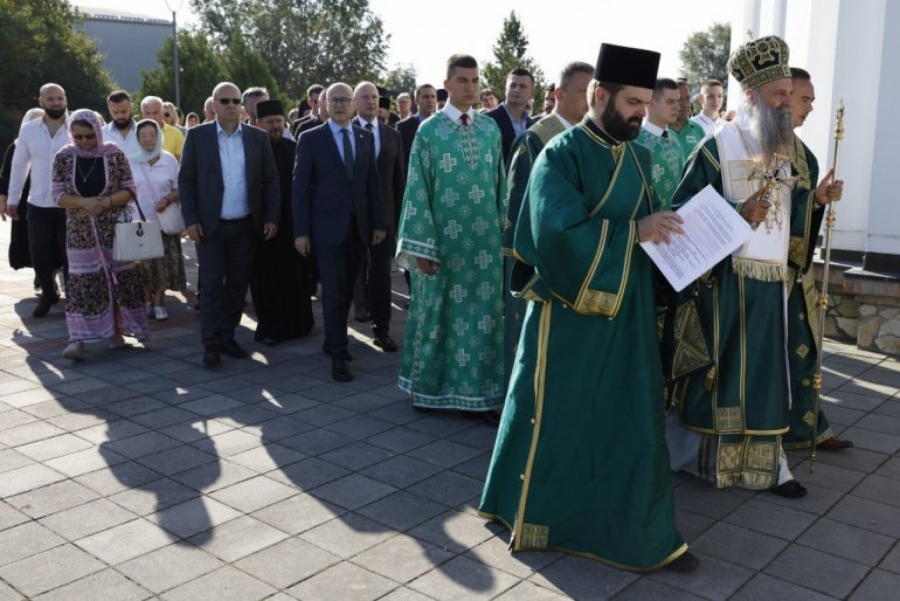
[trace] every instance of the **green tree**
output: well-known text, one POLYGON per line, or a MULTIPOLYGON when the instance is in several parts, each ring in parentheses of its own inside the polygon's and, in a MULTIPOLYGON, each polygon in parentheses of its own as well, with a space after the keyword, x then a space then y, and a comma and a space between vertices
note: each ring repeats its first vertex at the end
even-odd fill
POLYGON ((239 31, 268 64, 281 90, 291 98, 303 98, 308 86, 314 83, 326 85, 338 81, 344 81, 352 85, 362 80, 376 81, 383 70, 390 36, 385 33, 381 19, 371 11, 367 0, 192 0, 192 6, 201 18, 203 29, 219 48, 224 49, 239 31))
POLYGON ((255 50, 247 44, 242 33, 238 30, 231 38, 222 56, 222 62, 226 75, 226 79, 236 85, 242 90, 254 86, 263 86, 269 91, 270 98, 283 100, 287 105, 296 105, 295 101, 284 97, 277 82, 264 58, 255 50))
MULTIPOLYGON (((209 44, 204 33, 200 30, 179 32, 178 41, 180 75, 179 80, 182 110, 186 115, 189 111, 201 114, 206 98, 211 95, 214 87, 220 82, 227 80, 227 74, 220 58, 209 44)), ((158 54, 158 66, 152 70, 142 72, 142 80, 140 96, 154 95, 175 102, 173 74, 173 42, 170 36, 164 43, 158 54)))
POLYGON ((509 72, 516 68, 523 68, 531 72, 535 80, 535 94, 534 105, 539 112, 542 108, 547 83, 542 71, 534 59, 527 54, 529 43, 522 24, 513 10, 509 17, 504 20, 501 32, 493 48, 494 57, 493 61, 485 63, 482 68, 481 73, 485 88, 490 88, 499 99, 505 99, 505 86, 509 72))
POLYGON ((69 108, 104 109, 106 94, 116 86, 102 64, 102 57, 94 41, 84 33, 80 26, 82 19, 66 0, 0 0, 0 111, 0 144, 4 148, 15 137, 21 112, 36 105, 40 86, 48 82, 58 83, 66 90, 69 108))
POLYGON ((719 80, 727 87, 728 78, 727 63, 730 54, 731 32, 731 26, 727 23, 715 23, 705 31, 697 32, 690 35, 679 52, 681 63, 680 74, 689 82, 694 85, 711 78, 719 80))

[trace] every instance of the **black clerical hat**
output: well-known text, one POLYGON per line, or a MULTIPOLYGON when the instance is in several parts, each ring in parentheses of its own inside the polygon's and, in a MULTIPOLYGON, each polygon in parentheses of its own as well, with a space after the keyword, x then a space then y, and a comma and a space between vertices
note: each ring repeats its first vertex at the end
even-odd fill
POLYGON ((437 90, 437 101, 440 102, 446 102, 448 99, 448 93, 446 89, 441 88, 437 90))
POLYGON ((278 100, 265 100, 257 103, 256 107, 257 115, 257 119, 262 119, 269 116, 276 115, 284 116, 284 111, 282 102, 278 100))
POLYGON ((385 96, 380 96, 379 99, 379 108, 383 109, 387 109, 390 110, 391 106, 391 101, 389 97, 385 96))
POLYGON ((594 73, 594 79, 604 83, 632 86, 650 89, 654 89, 656 83, 660 54, 653 51, 626 47, 603 43, 600 50, 594 73))

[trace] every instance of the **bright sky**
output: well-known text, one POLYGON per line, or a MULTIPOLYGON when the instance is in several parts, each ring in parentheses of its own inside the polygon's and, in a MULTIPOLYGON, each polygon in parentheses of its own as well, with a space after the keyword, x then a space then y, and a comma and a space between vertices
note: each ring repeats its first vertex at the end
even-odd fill
MULTIPOLYGON (((492 48, 502 29, 503 20, 515 9, 530 42, 529 51, 550 79, 569 61, 580 60, 594 64, 601 43, 606 42, 655 50, 662 53, 660 76, 677 77, 680 64, 678 52, 691 32, 706 30, 713 22, 728 22, 735 16, 739 0, 517 0, 456 0, 452 3, 420 0, 369 0, 371 9, 383 19, 386 32, 392 34, 387 65, 411 64, 416 67, 419 83, 426 82, 441 86, 446 58, 455 52, 470 53, 481 62, 493 58, 492 48)), ((144 0, 130 5, 127 10, 158 18, 172 19, 165 0, 144 0)), ((74 5, 122 9, 122 0, 71 0, 74 5)), ((198 22, 190 12, 188 0, 169 0, 170 6, 184 5, 178 13, 178 22, 188 24, 198 22)))

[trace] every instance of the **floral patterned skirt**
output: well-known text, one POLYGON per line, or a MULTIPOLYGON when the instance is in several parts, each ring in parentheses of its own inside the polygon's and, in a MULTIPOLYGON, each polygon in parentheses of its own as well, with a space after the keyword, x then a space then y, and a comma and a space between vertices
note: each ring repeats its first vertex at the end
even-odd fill
POLYGON ((181 236, 162 233, 164 257, 144 262, 143 265, 147 272, 151 292, 161 292, 166 290, 183 291, 187 289, 187 283, 181 244, 181 236))

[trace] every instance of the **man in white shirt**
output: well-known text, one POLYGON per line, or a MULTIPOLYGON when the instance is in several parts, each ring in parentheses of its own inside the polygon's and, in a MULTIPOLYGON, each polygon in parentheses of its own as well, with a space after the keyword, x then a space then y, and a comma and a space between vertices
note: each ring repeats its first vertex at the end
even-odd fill
POLYGON ((7 215, 15 220, 19 218, 21 197, 25 181, 31 172, 31 184, 27 210, 29 241, 32 263, 42 291, 40 300, 32 315, 43 318, 60 299, 55 287, 54 273, 61 265, 67 275, 67 262, 65 241, 66 229, 66 210, 57 206, 51 195, 52 166, 56 153, 69 142, 67 127, 67 103, 64 89, 57 84, 49 83, 42 86, 38 101, 44 112, 43 118, 24 125, 20 132, 11 168, 9 193, 5 210, 7 215))
POLYGON ((140 152, 141 148, 137 138, 135 120, 133 116, 133 104, 129 93, 120 89, 111 93, 107 99, 107 106, 111 119, 103 128, 104 140, 116 143, 127 156, 140 152))
POLYGON ((723 86, 717 79, 710 79, 703 82, 701 86, 701 90, 697 97, 697 99, 702 108, 702 112, 691 119, 703 127, 707 135, 713 133, 718 123, 721 108, 723 101, 723 86))

